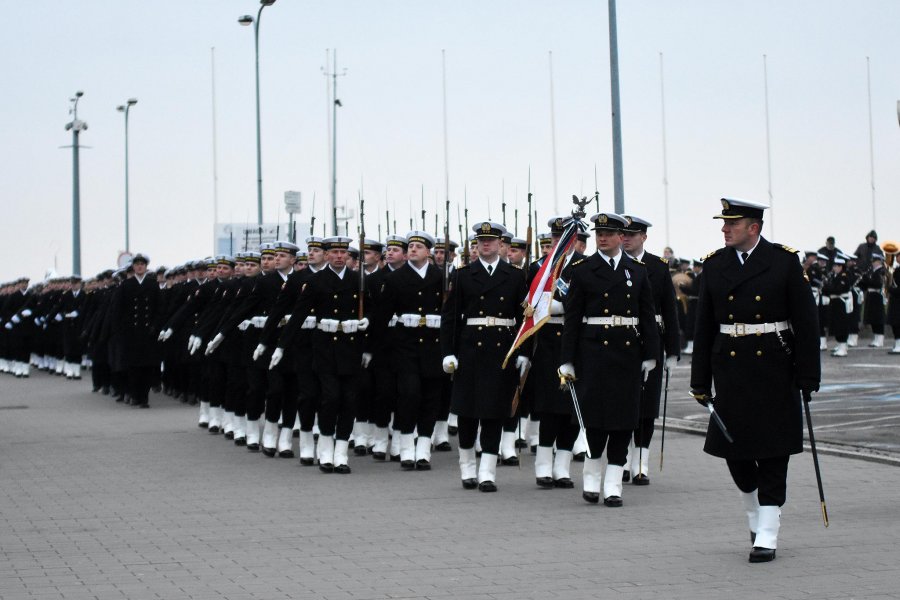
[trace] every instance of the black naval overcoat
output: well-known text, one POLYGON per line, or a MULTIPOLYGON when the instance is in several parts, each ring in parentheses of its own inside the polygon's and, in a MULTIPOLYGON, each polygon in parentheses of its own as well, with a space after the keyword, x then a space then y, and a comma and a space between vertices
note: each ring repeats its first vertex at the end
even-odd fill
MULTIPOLYGON (((900 327, 900 264, 893 269, 892 281, 892 285, 888 287, 887 291, 888 295, 888 306, 886 319, 886 323, 893 327, 900 327)), ((895 339, 900 331, 895 329, 895 339)))
MULTIPOLYGON (((532 365, 528 379, 531 383, 532 406, 536 414, 546 413, 567 415, 572 413, 572 403, 570 393, 565 389, 560 389, 557 371, 560 365, 563 324, 552 323, 548 322, 543 325, 536 335, 532 345, 532 365)), ((554 301, 564 302, 569 284, 575 268, 573 264, 577 263, 585 257, 580 253, 574 251, 569 261, 560 272, 558 281, 562 281, 562 285, 558 284, 553 294, 554 301)), ((547 257, 543 257, 532 263, 529 269, 527 285, 529 289, 547 257)))
MULTIPOLYGON (((443 276, 441 268, 428 264, 424 279, 407 262, 403 267, 388 273, 383 278, 374 315, 378 322, 372 333, 380 337, 390 329, 386 325, 393 315, 411 314, 426 315, 440 315, 443 301, 443 276)), ((418 327, 408 328, 399 323, 393 328, 391 344, 388 351, 398 372, 410 372, 426 377, 439 377, 443 375, 439 328, 418 327)))
POLYGON ((116 320, 115 327, 121 338, 124 367, 141 367, 158 366, 160 361, 158 338, 161 318, 160 290, 155 278, 149 272, 141 282, 135 277, 128 278, 121 285, 115 308, 116 320))
MULTIPOLYGON (((303 287, 291 313, 291 318, 283 328, 277 346, 283 349, 290 348, 307 316, 315 315, 318 319, 349 320, 358 319, 359 299, 359 273, 345 267, 343 279, 329 267, 325 267, 310 277, 303 287)), ((340 376, 359 376, 362 370, 361 363, 362 354, 365 350, 365 332, 345 333, 340 330, 332 333, 323 331, 317 327, 312 334, 312 366, 317 372, 340 376)))
POLYGON ((654 317, 653 297, 646 269, 642 264, 621 253, 615 272, 598 252, 576 265, 565 303, 565 321, 562 339, 561 364, 573 363, 577 379, 575 384, 585 427, 607 431, 633 430, 638 424, 641 388, 643 383, 641 364, 642 360, 657 359, 659 355, 659 336, 654 317), (589 325, 583 322, 584 317, 636 317, 640 320, 636 326, 589 325))
POLYGON ((734 249, 723 248, 706 257, 700 293, 691 372, 691 389, 709 391, 714 387, 714 406, 735 442, 730 445, 715 424, 709 423, 704 450, 709 454, 728 459, 748 460, 790 455, 802 452, 801 385, 817 389, 820 378, 820 357, 816 308, 811 290, 794 250, 761 239, 745 264, 741 265, 734 249), (738 323, 751 324, 780 322, 789 321, 793 331, 735 337, 720 332, 720 325, 738 323))
POLYGON ((511 357, 505 369, 500 369, 524 317, 521 303, 526 295, 525 271, 499 260, 493 275, 489 275, 479 259, 475 259, 470 265, 457 268, 451 280, 451 289, 443 308, 440 334, 442 354, 457 356, 459 365, 454 375, 451 396, 451 411, 459 416, 482 419, 503 419, 509 417, 512 400, 518 380, 515 359, 511 357), (466 319, 492 317, 515 320, 515 326, 484 326, 466 325, 466 319))
POLYGON ((641 396, 640 419, 655 419, 659 417, 661 392, 663 388, 664 368, 664 360, 666 356, 680 356, 680 336, 677 301, 675 291, 667 261, 660 257, 645 251, 641 261, 646 267, 651 287, 656 315, 662 317, 662 324, 657 324, 660 339, 659 352, 656 358, 659 366, 651 372, 643 387, 641 396))
MULTIPOLYGON (((293 308, 299 300, 300 294, 304 286, 316 272, 306 268, 289 274, 272 306, 268 311, 268 318, 260 336, 260 342, 268 348, 274 348, 282 331, 282 329, 292 317, 293 308)), ((283 348, 285 356, 280 365, 281 369, 288 368, 292 371, 310 370, 312 361, 310 350, 314 329, 302 329, 303 322, 297 322, 290 346, 283 348)), ((315 307, 310 311, 310 316, 315 316, 315 307)))

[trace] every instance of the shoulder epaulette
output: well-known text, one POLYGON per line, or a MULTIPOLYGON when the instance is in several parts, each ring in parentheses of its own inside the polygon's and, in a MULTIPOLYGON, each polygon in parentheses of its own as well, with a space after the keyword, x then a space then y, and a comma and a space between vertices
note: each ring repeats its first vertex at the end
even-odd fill
POLYGON ((572 262, 569 266, 575 266, 583 262, 586 259, 582 258, 572 262))
POLYGON ((792 254, 796 254, 800 251, 791 247, 777 243, 772 244, 777 248, 783 250, 792 254))
POLYGON ((637 264, 644 266, 647 264, 644 262, 635 258, 631 258, 632 261, 637 264))
POLYGON ((464 264, 457 267, 456 267, 455 271, 457 271, 468 268, 469 266, 468 264, 464 264))
POLYGON ((668 259, 663 257, 659 257, 659 260, 663 263, 667 265, 668 265, 668 259))
POLYGON ((521 270, 524 268, 516 264, 511 263, 507 263, 511 266, 517 269, 521 270))
POLYGON ((718 254, 723 252, 726 248, 723 247, 711 252, 702 258, 703 263, 704 262, 710 258, 718 254))

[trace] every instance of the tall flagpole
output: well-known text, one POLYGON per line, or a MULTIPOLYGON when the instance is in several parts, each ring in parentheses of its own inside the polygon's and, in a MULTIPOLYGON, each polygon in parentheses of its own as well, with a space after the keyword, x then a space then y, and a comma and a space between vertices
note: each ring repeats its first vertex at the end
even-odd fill
POLYGON ((214 247, 216 242, 216 228, 218 224, 218 186, 217 163, 217 134, 216 111, 216 95, 215 72, 215 48, 211 46, 211 91, 212 113, 212 155, 213 177, 213 194, 214 224, 213 241, 214 247))
POLYGON ((769 104, 768 89, 767 66, 767 55, 763 54, 764 74, 765 115, 766 131, 766 144, 767 160, 768 180, 769 216, 770 236, 775 241, 774 213, 775 215, 772 185, 772 166, 771 155, 770 132, 769 104))
POLYGON ((559 213, 557 174, 557 160, 556 141, 555 118, 555 109, 554 86, 552 50, 548 52, 549 61, 550 97, 551 124, 552 160, 553 175, 554 209, 554 215, 559 213))
POLYGON ((870 174, 872 201, 872 223, 873 229, 877 229, 876 206, 876 194, 874 174, 874 141, 872 119, 871 77, 870 74, 870 59, 867 55, 866 59, 867 81, 868 103, 869 136, 870 164, 870 174))
MULTIPOLYGON (((443 137, 445 189, 445 201, 449 204, 449 177, 448 154, 447 100, 446 85, 446 63, 445 50, 442 48, 442 90, 443 112, 443 137)), ((449 239, 445 239, 445 262, 449 256, 449 239)), ((447 217, 449 221, 449 213, 447 217)))
POLYGON ((659 52, 660 68, 661 117, 662 131, 662 149, 663 169, 664 203, 665 225, 665 242, 667 247, 671 246, 670 239, 669 198, 669 192, 667 170, 667 150, 666 127, 665 95, 664 92, 664 62, 663 53, 659 52))
POLYGON ((608 0, 608 6, 609 16, 608 20, 609 34, 610 56, 611 101, 612 115, 613 168, 614 180, 614 204, 616 213, 621 214, 625 212, 624 201, 623 167, 620 101, 616 12, 616 0, 608 0))

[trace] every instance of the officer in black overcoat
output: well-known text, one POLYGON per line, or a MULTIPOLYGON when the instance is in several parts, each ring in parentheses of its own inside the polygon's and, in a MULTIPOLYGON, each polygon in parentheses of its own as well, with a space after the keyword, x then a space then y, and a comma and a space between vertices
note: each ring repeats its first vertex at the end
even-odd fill
POLYGON ((122 340, 123 359, 128 379, 128 387, 133 406, 141 408, 149 408, 149 390, 158 373, 160 365, 160 356, 158 340, 162 307, 160 301, 160 291, 154 274, 147 273, 148 256, 138 253, 132 259, 133 277, 126 279, 122 284, 117 305, 114 309, 117 319, 117 328, 122 340))
MULTIPOLYGON (((647 220, 631 215, 624 215, 630 224, 624 229, 623 248, 629 256, 644 264, 647 270, 653 296, 656 324, 661 342, 659 354, 656 358, 659 365, 664 365, 666 371, 671 371, 680 358, 680 336, 678 318, 678 303, 667 260, 645 250, 648 228, 653 225, 647 220)), ((625 480, 630 479, 634 485, 649 485, 649 467, 650 443, 654 432, 655 422, 660 412, 660 400, 663 389, 664 368, 653 369, 642 388, 638 427, 634 431, 633 442, 629 447, 629 459, 626 463, 625 480)))
POLYGON ((605 447, 608 463, 603 484, 604 505, 622 507, 622 480, 629 442, 638 423, 642 385, 657 366, 659 339, 652 293, 646 268, 622 251, 622 230, 629 224, 625 218, 615 213, 598 213, 591 217, 594 227, 598 252, 576 264, 565 302, 565 319, 562 342, 560 377, 569 381, 574 380, 587 437, 589 456, 585 461, 583 475, 583 499, 596 504, 600 498, 600 459, 605 447))
POLYGON ((721 199, 724 241, 726 246, 706 256, 700 293, 691 376, 692 395, 705 406, 711 402, 734 441, 730 444, 719 427, 710 420, 704 451, 725 459, 733 480, 741 491, 751 533, 750 563, 774 560, 782 506, 786 497, 788 456, 802 452, 801 390, 810 393, 819 389, 820 361, 815 301, 795 250, 766 240, 760 235, 765 207, 750 200, 721 199))
POLYGON ((523 315, 520 305, 526 294, 525 272, 500 259, 499 254, 500 237, 505 230, 502 225, 486 221, 472 226, 477 239, 478 257, 468 265, 455 270, 448 297, 442 311, 440 336, 444 371, 454 373, 450 410, 458 416, 459 458, 463 488, 490 492, 496 491, 496 470, 503 420, 509 417, 512 400, 520 374, 529 364, 525 349, 520 348, 515 359, 504 366, 504 360, 514 340, 523 315), (477 470, 475 444, 479 423, 482 454, 477 470))

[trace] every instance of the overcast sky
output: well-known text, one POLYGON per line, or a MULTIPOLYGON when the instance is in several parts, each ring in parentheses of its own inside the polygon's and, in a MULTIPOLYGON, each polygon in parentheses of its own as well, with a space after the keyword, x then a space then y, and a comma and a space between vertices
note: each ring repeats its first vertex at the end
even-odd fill
MULTIPOLYGON (((324 2, 280 0, 264 10, 260 31, 263 181, 265 221, 284 222, 283 191, 302 191, 306 222, 314 193, 319 224, 330 201, 325 49, 337 48, 339 71, 348 70, 338 81, 338 200, 354 207, 361 184, 367 201, 366 230, 372 238, 390 209, 402 234, 408 229, 411 203, 418 218, 422 185, 432 230, 436 200, 444 197, 441 50, 446 49, 452 237, 457 237, 456 206, 467 189, 470 224, 483 217, 499 220, 504 187, 509 227, 518 204, 520 233, 524 238, 528 168, 540 221, 554 213, 549 51, 553 53, 559 207, 568 211, 571 194, 593 194, 595 165, 603 210, 613 210, 607 2, 599 0, 348 0, 324 2)), ((667 238, 679 256, 698 257, 722 245, 715 215, 722 195, 768 202, 763 59, 767 54, 774 208, 765 233, 798 249, 818 247, 829 233, 846 249, 853 249, 873 224, 866 61, 870 56, 877 228, 882 240, 900 238, 900 135, 896 104, 900 94, 900 4, 896 0, 824 1, 618 0, 626 211, 653 221, 648 249, 660 253, 667 238), (659 53, 664 53, 670 224, 665 226, 659 53)), ((82 270, 87 276, 112 265, 124 245, 124 117, 115 108, 131 96, 140 100, 130 114, 131 250, 149 253, 154 265, 170 265, 212 254, 214 217, 211 47, 215 47, 219 221, 256 221, 256 162, 252 28, 238 26, 237 18, 259 8, 252 0, 167 1, 31 0, 2 3, 7 25, 0 42, 4 91, 0 96, 0 194, 3 204, 0 237, 9 258, 0 267, 0 281, 24 274, 38 278, 55 265, 60 275, 71 272, 72 175, 68 108, 75 90, 84 90, 78 116, 88 123, 81 160, 82 270)))

